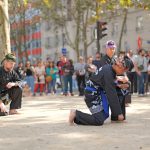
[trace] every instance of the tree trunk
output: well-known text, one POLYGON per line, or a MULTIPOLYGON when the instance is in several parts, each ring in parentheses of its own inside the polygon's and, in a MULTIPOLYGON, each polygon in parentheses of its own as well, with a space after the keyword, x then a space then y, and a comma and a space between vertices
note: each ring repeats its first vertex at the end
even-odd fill
POLYGON ((80 42, 79 37, 79 28, 77 24, 76 33, 75 46, 75 50, 77 53, 77 57, 78 59, 80 55, 79 50, 79 40, 80 42))
POLYGON ((83 28, 83 36, 84 50, 84 56, 86 61, 87 59, 87 46, 88 48, 87 43, 87 34, 86 30, 87 32, 86 28, 86 26, 84 30, 83 28))
POLYGON ((82 17, 82 22, 83 26, 82 29, 83 39, 84 51, 84 55, 86 61, 87 59, 87 46, 88 48, 87 39, 87 22, 88 16, 87 18, 88 14, 88 9, 85 14, 85 16, 83 12, 82 17), (85 18, 85 19, 84 20, 84 18, 85 18))
POLYGON ((2 0, 0 2, 0 61, 2 60, 5 54, 11 52, 10 45, 10 31, 8 12, 8 1, 6 0, 2 1, 2 0))
MULTIPOLYGON (((79 51, 80 37, 80 27, 81 17, 81 13, 79 12, 81 12, 80 8, 81 10, 80 6, 77 11, 77 24, 75 25, 77 25, 76 29, 76 33, 75 44, 76 49, 75 50, 77 53, 77 58, 78 60, 80 55, 79 51)), ((80 2, 80 0, 79 0, 79 4, 80 2)))
POLYGON ((121 30, 119 41, 119 44, 117 54, 118 55, 121 49, 121 44, 123 35, 124 29, 126 23, 128 10, 126 9, 124 9, 124 17, 121 30))

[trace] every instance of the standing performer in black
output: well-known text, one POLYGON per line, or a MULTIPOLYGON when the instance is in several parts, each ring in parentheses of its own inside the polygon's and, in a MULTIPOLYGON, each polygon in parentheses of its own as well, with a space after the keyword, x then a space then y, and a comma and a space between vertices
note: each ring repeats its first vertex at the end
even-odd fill
MULTIPOLYGON (((126 112, 125 105, 126 97, 128 96, 130 98, 130 96, 127 95, 129 94, 129 90, 126 89, 129 89, 130 83, 127 76, 123 74, 122 75, 116 76, 116 89, 120 102, 121 107, 124 117, 125 120, 126 118, 126 112)), ((103 66, 107 64, 113 64, 115 60, 114 56, 115 54, 116 49, 116 45, 114 41, 110 40, 106 42, 106 54, 101 58, 100 62, 100 66, 103 66)), ((118 119, 113 116, 111 116, 112 121, 118 121, 116 120, 118 119)))

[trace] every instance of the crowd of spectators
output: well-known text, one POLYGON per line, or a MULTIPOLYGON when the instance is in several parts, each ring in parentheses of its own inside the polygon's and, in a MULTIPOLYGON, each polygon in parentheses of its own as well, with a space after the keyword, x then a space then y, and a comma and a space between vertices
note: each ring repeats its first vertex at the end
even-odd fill
MULTIPOLYGON (((115 52, 111 53, 114 55, 110 56, 110 51, 107 55, 107 50, 105 56, 101 57, 103 56, 98 52, 93 56, 88 56, 87 60, 86 60, 81 56, 79 57, 77 62, 75 63, 74 64, 73 60, 63 55, 60 55, 59 60, 56 62, 52 61, 54 60, 49 60, 45 62, 41 60, 38 61, 37 64, 32 65, 30 61, 28 61, 24 65, 21 61, 15 69, 21 79, 23 79, 27 84, 25 88, 24 89, 24 96, 35 96, 38 94, 42 96, 44 94, 49 95, 60 94, 66 96, 74 96, 74 91, 78 92, 79 97, 84 95, 84 93, 85 83, 91 75, 92 73, 92 67, 96 67, 99 68, 100 66, 99 61, 103 62, 103 59, 108 59, 109 61, 109 56, 112 60, 111 61, 116 58, 115 52)), ((134 64, 134 68, 126 74, 131 84, 131 94, 136 94, 139 96, 144 96, 150 93, 150 51, 146 51, 143 49, 141 49, 136 53, 131 50, 127 51, 128 52, 120 51, 120 52, 118 56, 120 58, 126 55, 130 58, 131 58, 134 64)))

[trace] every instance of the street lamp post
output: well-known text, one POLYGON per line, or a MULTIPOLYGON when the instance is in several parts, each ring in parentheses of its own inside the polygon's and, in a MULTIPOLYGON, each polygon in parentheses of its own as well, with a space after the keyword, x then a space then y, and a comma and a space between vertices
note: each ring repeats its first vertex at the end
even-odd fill
POLYGON ((96 25, 98 26, 96 26, 97 30, 97 51, 100 52, 100 41, 98 40, 100 40, 99 36, 100 38, 99 31, 99 22, 98 20, 96 25))
MULTIPOLYGON (((96 23, 97 35, 97 40, 96 38, 97 42, 96 40, 97 44, 97 51, 100 52, 100 44, 99 39, 100 41, 99 36, 100 38, 99 31, 99 21, 98 18, 96 23)), ((98 4, 96 0, 96 16, 98 16, 98 4)))

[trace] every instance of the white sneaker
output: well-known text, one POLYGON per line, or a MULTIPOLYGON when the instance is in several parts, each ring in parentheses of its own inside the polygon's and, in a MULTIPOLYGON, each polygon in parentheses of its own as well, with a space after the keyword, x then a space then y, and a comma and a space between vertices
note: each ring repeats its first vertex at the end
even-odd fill
POLYGON ((137 93, 133 93, 133 96, 137 96, 138 94, 137 93))
POLYGON ((145 95, 143 94, 138 94, 139 97, 143 97, 145 95))

